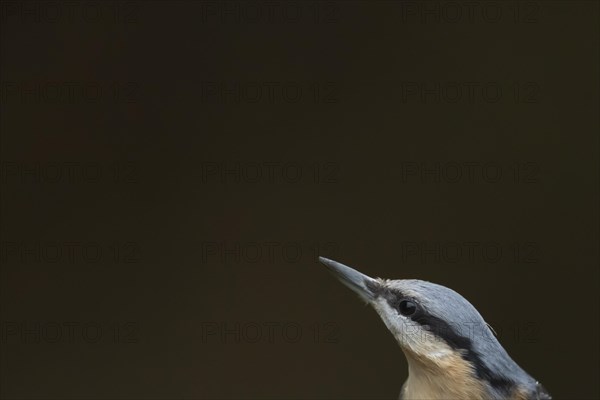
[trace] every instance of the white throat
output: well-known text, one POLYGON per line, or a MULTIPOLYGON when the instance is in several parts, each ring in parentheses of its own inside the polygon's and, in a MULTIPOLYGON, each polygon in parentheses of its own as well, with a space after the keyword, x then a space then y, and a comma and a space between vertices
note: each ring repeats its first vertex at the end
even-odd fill
POLYGON ((424 399, 434 400, 440 399, 470 399, 477 400, 486 398, 485 389, 476 378, 470 365, 457 353, 449 353, 437 355, 432 358, 425 359, 409 351, 404 351, 408 363, 409 375, 400 394, 400 398, 413 400, 424 399))

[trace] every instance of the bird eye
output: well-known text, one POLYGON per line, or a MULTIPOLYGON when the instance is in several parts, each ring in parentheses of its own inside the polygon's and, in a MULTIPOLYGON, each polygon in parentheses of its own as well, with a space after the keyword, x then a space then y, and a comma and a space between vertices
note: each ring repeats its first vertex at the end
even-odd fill
POLYGON ((417 311, 417 307, 415 303, 409 300, 401 300, 399 304, 399 310, 401 314, 405 316, 409 316, 413 315, 417 311))

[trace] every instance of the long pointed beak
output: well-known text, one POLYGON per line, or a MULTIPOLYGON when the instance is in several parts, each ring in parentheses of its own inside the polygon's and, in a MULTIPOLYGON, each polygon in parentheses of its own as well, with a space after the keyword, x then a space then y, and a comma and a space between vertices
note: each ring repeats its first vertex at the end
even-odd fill
POLYGON ((377 281, 364 274, 363 274, 356 270, 340 263, 323 257, 319 257, 319 261, 325 265, 342 283, 356 293, 367 302, 371 301, 376 297, 374 292, 379 285, 377 281))

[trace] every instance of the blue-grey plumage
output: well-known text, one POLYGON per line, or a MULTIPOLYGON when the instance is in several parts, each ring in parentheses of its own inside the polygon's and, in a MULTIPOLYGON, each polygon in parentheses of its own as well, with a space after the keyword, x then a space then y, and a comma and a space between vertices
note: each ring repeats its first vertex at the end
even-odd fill
POLYGON ((461 295, 449 288, 430 282, 412 279, 394 280, 374 279, 338 262, 320 257, 320 261, 341 281, 375 309, 387 327, 397 340, 408 362, 409 375, 400 392, 400 399, 485 399, 546 400, 551 398, 548 392, 533 378, 515 363, 501 345, 478 311, 461 295))

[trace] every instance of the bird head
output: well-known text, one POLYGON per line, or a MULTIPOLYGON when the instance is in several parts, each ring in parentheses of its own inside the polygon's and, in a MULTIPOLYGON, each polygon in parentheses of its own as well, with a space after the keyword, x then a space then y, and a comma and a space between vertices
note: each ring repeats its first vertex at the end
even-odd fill
POLYGON ((474 392, 481 392, 483 397, 501 397, 519 390, 528 393, 533 393, 541 399, 540 394, 545 392, 541 386, 514 362, 499 343, 491 329, 474 306, 456 291, 438 284, 414 279, 390 280, 370 277, 354 269, 335 261, 320 257, 320 261, 344 284, 375 309, 404 352, 409 365, 409 370, 416 375, 432 375, 449 379, 461 380, 463 385, 472 385, 474 392))

